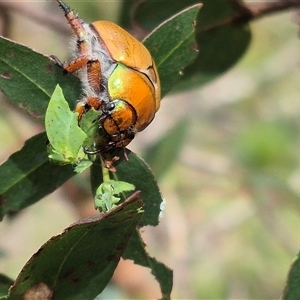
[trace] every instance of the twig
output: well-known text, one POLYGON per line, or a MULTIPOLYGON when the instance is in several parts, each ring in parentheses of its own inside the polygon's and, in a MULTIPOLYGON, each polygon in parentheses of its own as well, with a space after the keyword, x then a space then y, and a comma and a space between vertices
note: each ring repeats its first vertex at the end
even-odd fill
POLYGON ((0 11, 0 35, 7 36, 8 36, 10 31, 11 25, 11 19, 10 14, 9 14, 7 9, 3 9, 1 10, 0 11))
MULTIPOLYGON (((300 0, 286 0, 264 1, 260 1, 253 4, 244 4, 237 0, 227 0, 232 6, 236 12, 231 16, 219 22, 214 23, 201 28, 200 32, 209 30, 225 25, 229 24, 246 23, 252 20, 257 19, 269 14, 300 8, 300 0)), ((52 16, 52 15, 42 11, 38 11, 31 9, 19 2, 8 2, 0 2, 0 9, 12 10, 17 12, 45 26, 48 26, 61 33, 65 35, 70 34, 70 31, 67 25, 66 25, 58 18, 52 16)))
POLYGON ((11 2, 8 1, 4 2, 0 2, 0 10, 11 10, 21 14, 42 25, 47 26, 65 35, 69 35, 70 34, 70 30, 66 23, 64 27, 64 24, 62 20, 61 22, 61 18, 59 18, 53 17, 53 15, 41 10, 35 10, 31 8, 26 4, 22 4, 21 2, 11 2))
POLYGON ((280 12, 288 10, 295 8, 300 8, 300 1, 298 0, 283 0, 279 1, 275 1, 260 3, 252 4, 247 7, 251 17, 251 19, 256 19, 265 15, 277 12, 280 12))
POLYGON ((262 17, 273 13, 277 13, 293 9, 300 9, 300 0, 287 0, 267 1, 263 1, 252 4, 247 5, 240 2, 236 0, 228 0, 233 8, 237 11, 231 16, 220 21, 203 27, 200 30, 200 32, 211 30, 225 25, 232 24, 236 24, 247 23, 250 21, 255 20, 262 17))

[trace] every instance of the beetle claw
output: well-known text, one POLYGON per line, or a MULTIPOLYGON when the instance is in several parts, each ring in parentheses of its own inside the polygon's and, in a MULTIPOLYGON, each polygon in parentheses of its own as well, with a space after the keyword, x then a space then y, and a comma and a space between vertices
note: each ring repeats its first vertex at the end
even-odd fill
POLYGON ((53 60, 51 61, 55 61, 53 62, 61 68, 64 69, 63 64, 58 57, 54 55, 50 55, 49 57, 53 60))

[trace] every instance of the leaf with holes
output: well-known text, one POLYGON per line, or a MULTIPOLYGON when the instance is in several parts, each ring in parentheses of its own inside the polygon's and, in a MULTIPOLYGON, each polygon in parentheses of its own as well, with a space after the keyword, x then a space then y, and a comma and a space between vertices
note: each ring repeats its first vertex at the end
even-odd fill
POLYGON ((98 215, 81 220, 67 228, 60 234, 53 237, 40 248, 38 252, 33 255, 23 268, 10 290, 8 295, 7 300, 34 299, 37 293, 43 293, 41 299, 45 299, 60 300, 58 299, 71 300, 94 299, 97 295, 101 293, 109 281, 132 234, 142 215, 141 207, 144 206, 137 193, 135 195, 107 214, 102 215, 98 215))

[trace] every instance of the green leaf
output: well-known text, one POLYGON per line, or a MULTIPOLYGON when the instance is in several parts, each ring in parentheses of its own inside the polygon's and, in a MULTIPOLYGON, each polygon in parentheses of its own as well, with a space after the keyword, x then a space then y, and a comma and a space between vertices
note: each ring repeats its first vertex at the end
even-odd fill
POLYGON ((162 299, 166 300, 171 299, 170 296, 172 290, 173 282, 173 271, 165 265, 149 255, 145 250, 145 245, 141 238, 140 233, 136 230, 133 234, 127 247, 122 257, 125 259, 130 259, 134 261, 134 263, 151 269, 151 272, 159 283, 162 295, 162 299))
POLYGON ((95 199, 94 204, 95 202, 95 207, 96 209, 100 209, 100 212, 106 212, 111 210, 120 200, 120 198, 115 196, 112 185, 108 184, 104 181, 98 188, 96 192, 95 199))
POLYGON ((95 196, 95 207, 96 209, 100 208, 100 212, 106 212, 110 210, 115 207, 115 205, 122 199, 114 196, 129 191, 133 191, 135 190, 135 186, 129 183, 121 181, 110 180, 106 180, 97 188, 95 196))
POLYGON ((117 195, 121 194, 123 192, 128 192, 136 190, 134 185, 127 182, 121 181, 109 180, 105 182, 113 187, 114 194, 117 195))
POLYGON ((92 108, 83 114, 80 120, 79 125, 82 130, 86 133, 87 137, 85 141, 84 142, 84 146, 88 147, 93 144, 95 136, 96 135, 99 128, 99 122, 100 112, 92 108))
POLYGON ((283 300, 296 300, 300 299, 300 252, 299 252, 294 260, 289 272, 287 282, 283 292, 283 294, 281 298, 283 300))
POLYGON ((46 113, 45 122, 46 132, 50 143, 48 147, 48 154, 50 160, 62 165, 67 164, 71 164, 75 165, 75 172, 79 173, 90 167, 93 163, 94 157, 85 153, 83 147, 93 145, 95 137, 98 133, 99 124, 98 121, 100 115, 98 111, 91 109, 82 116, 80 120, 80 125, 78 125, 78 113, 71 111, 63 95, 61 88, 57 86, 50 100, 46 113))
MULTIPOLYGON (((112 172, 110 177, 117 181, 123 181, 134 185, 136 189, 141 191, 141 198, 145 204, 144 209, 144 215, 139 224, 141 226, 151 225, 154 226, 158 225, 159 221, 159 216, 161 211, 160 207, 163 201, 161 194, 154 176, 149 167, 142 159, 128 149, 125 150, 121 149, 121 150, 111 153, 111 157, 115 155, 120 157, 120 160, 115 163, 116 172, 112 172), (128 158, 128 162, 124 157, 124 151, 125 151, 128 158)), ((98 164, 94 164, 91 169, 91 179, 93 194, 95 195, 96 190, 103 181, 101 168, 98 164)), ((124 200, 132 193, 126 192, 119 196, 124 200)))
POLYGON ((193 62, 198 55, 197 48, 197 44, 195 38, 195 21, 198 13, 202 5, 198 4, 184 10, 163 23, 150 34, 144 41, 145 46, 147 47, 152 55, 158 69, 159 76, 161 81, 161 95, 164 96, 179 79, 183 74, 182 72, 185 67, 193 62))
POLYGON ((8 290, 11 285, 13 284, 13 280, 9 278, 5 275, 4 274, 0 274, 0 297, 5 296, 8 294, 8 290))
MULTIPOLYGON (((141 197, 145 205, 143 208, 144 214, 143 218, 139 221, 139 226, 152 225, 154 226, 158 224, 159 215, 161 211, 162 197, 158 188, 154 177, 149 168, 144 161, 126 148, 127 161, 125 158, 124 150, 114 152, 111 156, 115 155, 120 157, 119 163, 115 163, 116 171, 115 173, 111 173, 111 177, 115 178, 115 180, 122 180, 133 184, 141 193, 141 197)), ((163 297, 162 299, 170 299, 170 294, 172 289, 173 279, 172 271, 163 264, 159 262, 154 258, 150 257, 144 248, 144 244, 138 232, 136 230, 130 241, 123 256, 124 259, 132 259, 137 264, 150 268, 153 274, 160 285, 163 297)), ((100 165, 94 164, 91 169, 91 176, 92 186, 94 193, 103 180, 100 165)), ((127 193, 121 197, 125 199, 127 193)))
MULTIPOLYGON (((99 140, 99 115, 100 117, 99 111, 97 111, 92 108, 92 109, 83 114, 81 118, 79 123, 79 127, 86 133, 87 137, 84 142, 82 146, 90 148, 92 144, 93 145, 96 135, 99 140)), ((76 164, 75 169, 74 167, 75 172, 80 173, 92 166, 94 160, 95 160, 96 156, 92 155, 84 155, 85 153, 79 153, 79 156, 84 157, 80 162, 76 164)), ((82 147, 81 150, 84 152, 82 147)))
MULTIPOLYGON (((73 164, 81 160, 85 155, 83 152, 83 157, 79 157, 78 153, 87 137, 87 135, 78 125, 78 114, 71 111, 67 102, 65 100, 61 89, 58 85, 53 93, 51 98, 46 112, 45 121, 46 132, 50 143, 54 151, 61 155, 64 162, 73 164)), ((49 155, 50 159, 52 157, 49 155)))
POLYGON ((81 161, 75 166, 74 170, 76 173, 80 173, 87 169, 91 167, 93 163, 91 160, 83 160, 81 161))
POLYGON ((11 155, 0 167, 0 220, 7 212, 15 212, 28 206, 36 202, 48 194, 52 192, 75 174, 71 166, 59 166, 50 163, 48 159, 46 142, 48 141, 45 133, 41 133, 27 140, 25 144, 21 150, 11 155))
MULTIPOLYGON (((123 2, 121 21, 123 26, 128 27, 133 23, 137 24, 149 31, 154 30, 156 26, 176 13, 189 6, 200 2, 204 5, 200 13, 197 18, 196 33, 196 39, 199 49, 199 54, 196 60, 184 70, 184 74, 181 78, 180 82, 176 85, 176 91, 193 87, 198 87, 216 78, 233 66, 242 56, 246 52, 251 40, 251 33, 248 23, 229 22, 234 19, 234 17, 243 12, 243 3, 236 1, 236 6, 229 1, 217 1, 205 0, 199 1, 195 0, 175 1, 170 0, 150 1, 136 1, 132 0, 123 2), (134 20, 129 19, 129 15, 132 16, 132 7, 134 7, 134 20)), ((166 70, 159 69, 159 75, 164 79, 166 70)), ((156 62, 156 52, 152 50, 153 45, 149 45, 150 50, 156 62)), ((177 41, 183 38, 178 35, 177 41)), ((173 32, 177 31, 174 27, 173 32)))
MULTIPOLYGON (((10 291, 8 298, 10 300, 20 300, 25 292, 32 297, 38 288, 49 294, 53 293, 51 300, 69 300, 94 299, 97 295, 101 293, 109 281, 131 236, 134 231, 136 226, 142 215, 140 211, 143 202, 137 197, 133 197, 109 213, 102 215, 93 216, 78 222, 65 229, 64 232, 52 238, 41 247, 37 253, 33 255, 23 268, 10 291)), ((45 296, 39 299, 47 299, 45 296)))
POLYGON ((225 22, 237 13, 233 8, 228 1, 222 1, 212 2, 208 0, 203 1, 203 16, 201 15, 197 24, 197 42, 199 46, 199 55, 192 65, 186 68, 181 84, 176 89, 185 89, 205 84, 215 79, 236 64, 240 58, 244 55, 251 41, 251 32, 248 23, 240 24, 226 24, 225 22), (224 22, 224 25, 219 25, 224 22))
POLYGON ((49 58, 26 47, 4 38, 0 36, 0 90, 16 105, 44 124, 44 118, 49 100, 57 84, 59 84, 63 90, 69 104, 72 109, 79 98, 81 85, 78 79, 74 76, 70 74, 66 75, 61 68, 54 64, 49 58))

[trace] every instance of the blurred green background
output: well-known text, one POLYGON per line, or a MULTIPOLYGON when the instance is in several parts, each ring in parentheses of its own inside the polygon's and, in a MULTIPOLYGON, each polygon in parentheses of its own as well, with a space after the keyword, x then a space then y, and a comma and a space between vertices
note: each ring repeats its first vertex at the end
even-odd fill
MULTIPOLYGON (((143 229, 149 252, 158 259, 174 269, 173 299, 278 299, 283 289, 290 264, 298 249, 300 220, 300 162, 298 156, 300 145, 300 108, 299 85, 300 71, 299 30, 294 13, 282 13, 259 19, 251 23, 253 38, 248 51, 236 66, 217 80, 201 88, 178 94, 170 94, 163 99, 161 108, 152 124, 135 138, 129 148, 151 163, 166 201, 160 227, 143 229), (170 151, 156 150, 155 144, 162 145, 162 141, 175 144, 177 155, 171 156, 170 151), (169 167, 166 171, 160 169, 161 162, 168 160, 169 167), (185 143, 175 143, 183 134, 185 143)), ((71 180, 60 189, 11 219, 7 218, 0 224, 0 272, 15 278, 27 260, 49 238, 80 218, 95 213, 89 188, 88 173, 84 173, 71 180)), ((6 14, 2 9, 0 27, 1 33, 46 55, 54 54, 63 60, 68 58, 67 25, 61 12, 53 2, 25 2, 21 1, 9 8, 6 14), (44 21, 36 18, 44 16, 44 21)), ((0 162, 5 161, 11 153, 18 150, 26 139, 43 130, 41 126, 12 106, 1 93, 0 108, 0 162)), ((100 299, 152 298, 159 297, 159 291, 156 283, 147 269, 133 266, 130 262, 122 262, 117 270, 112 285, 100 299)), ((86 21, 104 18, 116 21, 120 2, 95 2, 68 2, 86 21)))

